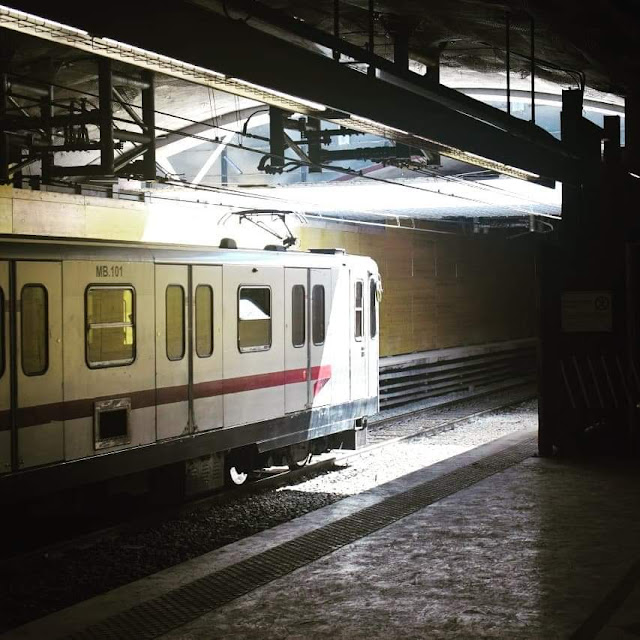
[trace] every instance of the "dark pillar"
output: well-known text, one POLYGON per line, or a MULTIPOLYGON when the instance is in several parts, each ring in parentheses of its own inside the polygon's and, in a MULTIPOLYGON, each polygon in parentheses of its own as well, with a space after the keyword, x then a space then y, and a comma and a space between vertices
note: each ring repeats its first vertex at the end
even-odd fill
POLYGON ((156 155, 155 132, 155 96, 154 73, 149 71, 143 73, 143 80, 148 87, 142 89, 142 108, 143 132, 149 139, 148 147, 144 154, 142 159, 143 169, 143 176, 145 181, 154 181, 156 178, 156 155))
POLYGON ((281 109, 272 106, 269 107, 270 125, 269 135, 270 139, 270 151, 271 157, 270 166, 275 169, 279 168, 281 169, 284 165, 285 140, 284 119, 284 115, 281 109))
POLYGON ((632 93, 625 97, 625 160, 628 170, 640 176, 640 93, 632 93))
MULTIPOLYGON (((53 88, 49 87, 48 95, 40 98, 40 113, 43 123, 44 137, 43 141, 46 146, 50 148, 53 144, 52 128, 50 122, 53 115, 53 88)), ((41 158, 41 175, 43 184, 51 184, 51 170, 53 166, 54 156, 51 151, 43 151, 41 158)))
MULTIPOLYGON (((7 183, 9 179, 9 158, 8 137, 4 130, 0 130, 0 183, 3 184, 7 183)), ((8 87, 8 81, 7 74, 3 72, 4 73, 0 73, 0 118, 3 119, 6 117, 6 106, 8 87)))
MULTIPOLYGON (((560 243, 564 254, 567 258, 575 253, 575 245, 579 240, 580 215, 582 210, 582 185, 571 185, 563 182, 562 191, 562 221, 560 237, 560 243)), ((576 154, 581 155, 581 150, 583 94, 579 89, 563 90, 562 96, 563 102, 561 117, 561 138, 563 143, 576 154)))
POLYGON ((221 164, 221 182, 222 186, 228 186, 228 150, 226 144, 220 156, 221 164))
MULTIPOLYGON (((375 17, 374 6, 374 0, 369 0, 368 17, 368 49, 370 56, 373 56, 375 52, 374 35, 374 21, 375 17)), ((368 68, 368 75, 371 77, 375 77, 375 66, 371 63, 369 63, 368 68)))
POLYGON ((620 116, 604 116, 604 160, 607 165, 612 166, 618 166, 620 162, 620 116))
POLYGON ((393 39, 394 64, 402 70, 409 70, 409 46, 411 29, 407 23, 401 19, 395 19, 390 25, 389 30, 393 39))
POLYGON ((531 122, 535 124, 535 24, 533 18, 531 18, 530 27, 530 74, 531 86, 530 90, 531 96, 531 122))
MULTIPOLYGON (((340 0, 334 0, 333 22, 334 22, 334 35, 336 39, 340 39, 340 0)), ((337 49, 333 49, 333 59, 337 62, 339 62, 341 57, 341 52, 337 49)))
POLYGON ((98 63, 99 69, 99 100, 100 122, 99 127, 100 133, 101 170, 104 175, 110 176, 114 174, 114 144, 113 125, 112 102, 113 85, 112 82, 112 67, 111 60, 104 58, 100 58, 98 63))
POLYGON ((306 133, 308 141, 308 153, 310 160, 315 164, 309 167, 309 173, 321 173, 322 169, 318 165, 322 163, 321 150, 321 122, 316 118, 308 117, 307 122, 306 133))

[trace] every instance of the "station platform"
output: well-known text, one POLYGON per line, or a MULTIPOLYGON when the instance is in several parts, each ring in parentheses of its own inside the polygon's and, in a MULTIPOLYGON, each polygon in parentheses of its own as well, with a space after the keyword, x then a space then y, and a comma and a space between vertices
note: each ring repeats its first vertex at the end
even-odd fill
POLYGON ((536 433, 529 430, 508 436, 337 503, 4 634, 3 639, 67 638, 204 640, 211 638, 368 638, 596 638, 603 640, 640 638, 640 469, 636 461, 543 459, 535 457, 536 433))

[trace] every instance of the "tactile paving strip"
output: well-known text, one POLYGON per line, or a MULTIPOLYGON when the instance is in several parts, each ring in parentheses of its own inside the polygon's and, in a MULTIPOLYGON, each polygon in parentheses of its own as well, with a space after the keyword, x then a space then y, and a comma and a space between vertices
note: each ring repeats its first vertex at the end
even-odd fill
POLYGON ((533 455, 536 450, 536 439, 532 438, 385 500, 233 565, 203 577, 166 594, 134 606, 68 637, 74 640, 144 640, 156 638, 268 583, 294 571, 403 518, 435 502, 470 486, 496 473, 503 471, 533 455))

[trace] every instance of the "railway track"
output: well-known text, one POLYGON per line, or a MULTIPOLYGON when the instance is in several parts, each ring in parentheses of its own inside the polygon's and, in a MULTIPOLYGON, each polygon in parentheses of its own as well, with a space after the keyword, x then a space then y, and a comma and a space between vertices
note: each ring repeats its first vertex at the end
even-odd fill
POLYGON ((379 420, 370 427, 370 445, 355 451, 336 451, 319 456, 302 468, 291 470, 280 468, 262 471, 258 477, 242 485, 191 500, 181 504, 156 509, 130 520, 117 523, 73 538, 55 542, 0 559, 0 571, 19 567, 22 563, 38 558, 47 558, 68 553, 74 549, 86 548, 158 525, 170 518, 179 517, 219 504, 231 502, 276 488, 295 484, 302 480, 306 480, 325 472, 343 468, 349 465, 349 461, 400 442, 437 434, 455 428, 458 424, 480 416, 492 413, 535 397, 535 392, 531 386, 527 386, 520 392, 504 401, 492 402, 490 396, 486 399, 488 406, 480 410, 466 410, 458 407, 465 404, 459 402, 412 412, 379 420), (435 409, 443 409, 454 416, 440 417, 434 416, 419 428, 412 427, 415 416, 433 413, 435 409))

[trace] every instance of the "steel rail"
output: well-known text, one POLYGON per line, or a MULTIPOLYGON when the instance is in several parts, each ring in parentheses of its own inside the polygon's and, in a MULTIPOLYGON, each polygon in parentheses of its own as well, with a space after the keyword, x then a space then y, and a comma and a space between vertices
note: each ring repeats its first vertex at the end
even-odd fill
MULTIPOLYGON (((340 470, 345 468, 343 462, 366 455, 392 445, 415 438, 435 435, 444 431, 451 430, 459 423, 509 407, 534 398, 537 394, 528 392, 500 404, 448 420, 443 420, 435 424, 346 453, 339 450, 328 457, 316 462, 312 462, 298 469, 276 472, 238 486, 216 491, 212 493, 192 499, 184 503, 160 508, 135 519, 121 522, 69 539, 60 541, 18 554, 0 559, 0 570, 19 568, 22 563, 31 559, 64 553, 70 550, 90 546, 99 542, 116 538, 124 534, 130 534, 163 522, 170 518, 186 515, 205 508, 261 493, 267 490, 295 483, 303 478, 312 477, 324 471, 340 470)), ((385 425, 403 420, 432 410, 463 403, 469 399, 461 399, 383 419, 378 422, 374 431, 382 431, 385 425)))

